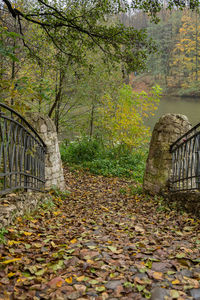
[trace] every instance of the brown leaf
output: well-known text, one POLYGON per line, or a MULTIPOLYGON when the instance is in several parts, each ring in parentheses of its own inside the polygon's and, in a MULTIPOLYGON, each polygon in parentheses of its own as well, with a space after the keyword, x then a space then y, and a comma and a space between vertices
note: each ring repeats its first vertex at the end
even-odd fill
POLYGON ((55 277, 57 278, 53 278, 49 283, 48 281, 48 285, 49 287, 54 289, 55 288, 63 286, 62 285, 65 281, 60 277, 55 277))
POLYGON ((163 278, 163 273, 159 272, 154 272, 152 275, 154 279, 158 280, 162 280, 163 278))

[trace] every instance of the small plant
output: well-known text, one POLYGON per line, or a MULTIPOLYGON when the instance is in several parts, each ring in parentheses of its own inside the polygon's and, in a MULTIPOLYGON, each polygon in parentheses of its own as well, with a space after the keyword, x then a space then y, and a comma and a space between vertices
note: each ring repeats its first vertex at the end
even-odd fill
POLYGON ((139 195, 143 194, 143 190, 142 186, 138 186, 140 185, 136 186, 132 186, 128 187, 130 188, 130 194, 132 195, 139 194, 139 195))
POLYGON ((0 229, 0 244, 5 244, 6 242, 5 236, 4 235, 9 232, 3 227, 0 229))
POLYGON ((55 205, 53 201, 49 199, 47 200, 46 200, 41 203, 41 207, 42 209, 47 211, 50 210, 55 207, 55 205))
POLYGON ((124 195, 128 194, 127 193, 126 189, 122 188, 119 190, 120 195, 121 194, 124 195))
POLYGON ((64 199, 68 196, 70 195, 70 191, 64 190, 66 191, 63 191, 59 190, 56 186, 52 186, 51 191, 50 189, 50 194, 56 197, 58 197, 62 199, 64 199))
POLYGON ((161 197, 155 196, 154 199, 157 203, 157 211, 160 212, 165 212, 170 211, 170 209, 167 204, 163 197, 159 196, 161 197))

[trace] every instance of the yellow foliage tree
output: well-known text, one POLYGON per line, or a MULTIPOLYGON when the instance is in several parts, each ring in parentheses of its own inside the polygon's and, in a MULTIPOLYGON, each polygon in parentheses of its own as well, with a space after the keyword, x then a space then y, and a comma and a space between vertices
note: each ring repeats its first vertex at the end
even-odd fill
POLYGON ((196 12, 192 12, 187 10, 186 9, 182 17, 182 26, 179 31, 178 40, 173 51, 172 63, 171 66, 173 74, 174 82, 177 86, 186 89, 191 87, 195 85, 195 81, 197 84, 200 74, 200 34, 199 36, 200 28, 200 22, 199 17, 196 12))
POLYGON ((113 143, 117 143, 124 144, 130 148, 139 146, 144 143, 148 141, 150 133, 149 128, 144 125, 144 119, 154 114, 154 112, 157 108, 159 101, 161 90, 160 86, 153 87, 149 95, 145 92, 137 93, 133 92, 131 86, 125 84, 119 91, 115 99, 110 95, 108 94, 103 98, 101 108, 100 106, 99 111, 100 117, 97 125, 103 128, 108 140, 109 140, 113 143))

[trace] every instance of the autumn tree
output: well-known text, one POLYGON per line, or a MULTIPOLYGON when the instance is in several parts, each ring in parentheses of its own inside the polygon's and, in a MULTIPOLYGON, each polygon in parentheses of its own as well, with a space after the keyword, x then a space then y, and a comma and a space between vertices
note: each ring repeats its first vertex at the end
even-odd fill
POLYGON ((106 61, 122 61, 128 65, 132 69, 142 68, 142 61, 146 55, 144 48, 151 50, 151 45, 143 31, 131 27, 127 27, 121 24, 110 24, 106 21, 113 16, 130 11, 130 9, 139 9, 148 13, 156 20, 156 15, 164 5, 170 9, 173 7, 183 7, 187 5, 191 8, 199 7, 199 3, 195 0, 185 1, 170 0, 166 3, 158 0, 138 0, 132 1, 129 5, 129 1, 123 0, 84 1, 59 0, 51 1, 46 0, 24 1, 20 1, 20 8, 14 1, 8 0, 2 0, 13 18, 16 19, 22 35, 23 35, 22 19, 35 24, 41 27, 55 46, 64 53, 73 59, 80 62, 84 62, 85 49, 95 50, 97 46, 104 52, 106 61))
POLYGON ((149 116, 153 115, 158 106, 161 90, 158 86, 153 88, 149 94, 144 92, 138 93, 133 93, 132 89, 129 85, 124 85, 118 92, 114 98, 111 94, 106 94, 102 100, 102 105, 99 109, 99 113, 101 116, 99 119, 99 123, 105 131, 105 135, 107 135, 107 140, 110 140, 110 142, 123 144, 130 148, 137 147, 146 142, 147 142, 150 134, 150 130, 144 124, 145 119, 149 116))
POLYGON ((60 1, 44 1, 40 0, 32 2, 22 3, 20 8, 15 5, 14 1, 3 0, 14 19, 15 18, 23 36, 23 31, 22 20, 36 24, 42 28, 54 46, 75 62, 81 63, 85 63, 85 50, 89 49, 94 51, 98 48, 104 52, 104 60, 107 62, 118 62, 122 61, 132 69, 142 68, 143 63, 143 59, 146 55, 145 49, 151 50, 152 46, 144 32, 140 30, 134 30, 134 28, 126 27, 120 24, 115 24, 107 22, 107 20, 118 13, 127 11, 129 5, 124 0, 124 7, 121 6, 121 1, 68 1, 64 0, 60 1))
POLYGON ((199 89, 200 87, 198 81, 200 74, 200 57, 199 59, 200 51, 200 39, 199 35, 200 29, 200 21, 197 13, 186 10, 182 17, 182 25, 179 31, 177 43, 175 45, 172 58, 171 66, 173 73, 174 80, 178 86, 178 87, 182 88, 182 92, 185 93, 189 92, 192 93, 199 93, 199 89))
MULTIPOLYGON (((130 2, 118 0, 102 1, 77 1, 63 0, 59 1, 37 0, 32 1, 16 0, 2 0, 0 8, 13 23, 15 30, 19 35, 21 49, 21 42, 25 46, 18 57, 19 63, 17 64, 7 56, 9 62, 12 67, 9 72, 11 81, 9 88, 12 93, 9 100, 16 99, 15 103, 20 99, 25 99, 31 108, 44 112, 54 119, 58 130, 60 121, 65 120, 66 114, 76 111, 85 101, 86 107, 90 107, 90 135, 93 131, 93 120, 94 112, 102 96, 102 91, 97 90, 92 84, 97 73, 92 75, 95 57, 99 57, 104 68, 112 69, 114 67, 128 71, 137 71, 145 69, 145 60, 150 52, 156 50, 143 28, 136 28, 131 16, 132 10, 148 13, 156 22, 163 5, 162 1, 153 0, 134 1, 130 2), (94 59, 88 59, 88 53, 92 53, 94 59), (83 96, 83 85, 88 97, 83 96), (81 101, 76 100, 79 93, 81 101), (87 87, 86 80, 91 83, 87 87), (119 18, 120 13, 124 18, 119 18), (92 103, 90 99, 96 99, 92 103), (68 87, 73 84, 73 88, 68 87)), ((186 3, 182 1, 165 1, 165 7, 171 9, 175 7, 184 7, 186 3)), ((187 5, 193 8, 199 4, 194 1, 187 1, 187 5)), ((16 58, 16 47, 13 47, 12 54, 16 58)), ((14 29, 8 28, 7 33, 11 33, 14 29)), ((103 75, 100 82, 104 82, 103 75)), ((5 24, 1 23, 2 29, 5 24)))

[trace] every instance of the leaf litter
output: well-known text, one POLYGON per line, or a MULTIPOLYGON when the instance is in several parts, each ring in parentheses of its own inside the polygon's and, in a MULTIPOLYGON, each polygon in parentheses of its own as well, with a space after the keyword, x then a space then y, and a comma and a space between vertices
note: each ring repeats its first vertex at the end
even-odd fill
POLYGON ((54 206, 50 209, 43 207, 34 214, 23 218, 17 218, 15 224, 8 229, 5 244, 0 245, 0 299, 94 299, 98 300, 111 299, 120 299, 124 300, 133 299, 199 299, 200 291, 200 221, 185 213, 180 214, 173 210, 165 209, 160 209, 159 201, 149 196, 129 193, 129 187, 135 183, 126 180, 93 175, 80 171, 72 172, 65 168, 66 185, 70 192, 66 196, 54 194, 54 206), (127 193, 120 193, 122 187, 127 193))

